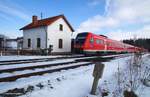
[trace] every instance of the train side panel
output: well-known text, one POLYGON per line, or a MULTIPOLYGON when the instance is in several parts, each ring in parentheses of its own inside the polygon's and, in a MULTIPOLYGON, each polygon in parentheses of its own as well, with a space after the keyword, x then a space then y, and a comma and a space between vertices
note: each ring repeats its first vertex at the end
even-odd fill
POLYGON ((104 52, 105 51, 105 47, 104 38, 102 37, 98 37, 100 36, 89 33, 89 35, 88 35, 85 43, 84 46, 83 50, 86 52, 94 52, 92 53, 97 52, 97 53, 100 52, 104 52))
POLYGON ((123 53, 127 52, 129 53, 134 52, 138 52, 143 50, 143 49, 127 44, 126 44, 122 42, 110 39, 106 37, 97 35, 90 32, 86 32, 78 34, 77 39, 76 37, 76 41, 74 47, 78 52, 78 50, 83 53, 110 53, 108 52, 115 53, 123 53))

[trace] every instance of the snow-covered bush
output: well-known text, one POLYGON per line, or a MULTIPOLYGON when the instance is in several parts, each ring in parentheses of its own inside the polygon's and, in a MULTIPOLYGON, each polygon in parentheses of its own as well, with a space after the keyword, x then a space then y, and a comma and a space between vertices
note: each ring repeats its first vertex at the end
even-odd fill
MULTIPOLYGON (((125 66, 124 68, 120 68, 120 66, 124 63, 119 63, 115 65, 118 65, 118 69, 116 73, 114 75, 111 80, 107 80, 107 88, 109 89, 107 89, 109 93, 109 95, 105 97, 140 97, 142 92, 143 92, 143 83, 147 82, 146 81, 150 83, 150 66, 148 61, 149 59, 147 58, 143 58, 141 53, 135 53, 130 59, 126 61, 125 66)), ((101 94, 101 96, 103 92, 99 90, 101 94)), ((103 87, 101 84, 101 88, 104 88, 106 87, 103 87)), ((105 83, 104 81, 103 83, 105 83)))

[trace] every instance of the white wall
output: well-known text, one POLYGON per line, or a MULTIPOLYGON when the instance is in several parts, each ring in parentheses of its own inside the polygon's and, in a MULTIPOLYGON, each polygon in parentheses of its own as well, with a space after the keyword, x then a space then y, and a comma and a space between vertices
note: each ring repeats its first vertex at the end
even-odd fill
POLYGON ((60 19, 59 19, 50 25, 48 27, 48 42, 47 47, 49 47, 49 45, 53 45, 53 51, 51 52, 70 52, 71 50, 71 34, 72 32, 66 23, 61 17, 60 19), (61 39, 63 40, 63 47, 61 50, 58 46, 58 40, 61 39), (62 24, 63 26, 63 31, 60 31, 59 28, 59 24, 62 24))
POLYGON ((46 46, 46 33, 47 27, 43 28, 45 27, 40 27, 31 29, 25 30, 23 30, 23 49, 33 49, 33 50, 37 49, 37 38, 40 38, 41 40, 41 48, 45 48, 46 46), (29 37, 31 40, 31 48, 28 48, 28 41, 29 37))
POLYGON ((23 31, 23 49, 37 49, 37 38, 41 38, 41 48, 46 48, 46 30, 47 32, 47 47, 49 47, 49 45, 53 45, 53 51, 51 52, 71 52, 71 35, 72 31, 71 30, 66 23, 62 18, 61 18, 57 20, 53 23, 45 28, 44 27, 40 27, 26 30, 23 31), (60 49, 58 46, 59 45, 58 42, 59 39, 62 39, 63 41, 63 48, 60 49), (31 40, 31 48, 28 48, 28 38, 32 39, 31 40), (63 31, 60 31, 59 28, 59 24, 62 24, 63 26, 63 31))

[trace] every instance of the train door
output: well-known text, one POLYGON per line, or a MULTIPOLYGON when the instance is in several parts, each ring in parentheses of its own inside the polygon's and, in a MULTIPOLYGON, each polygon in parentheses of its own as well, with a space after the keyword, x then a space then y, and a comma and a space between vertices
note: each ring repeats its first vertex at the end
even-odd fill
POLYGON ((107 42, 105 38, 104 40, 104 50, 106 53, 107 49, 107 42))

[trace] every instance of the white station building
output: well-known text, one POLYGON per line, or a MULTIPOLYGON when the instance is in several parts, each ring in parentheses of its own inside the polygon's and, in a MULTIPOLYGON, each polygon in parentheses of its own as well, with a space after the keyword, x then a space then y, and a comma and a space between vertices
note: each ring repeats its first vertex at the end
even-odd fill
POLYGON ((57 52, 55 53, 71 52, 71 35, 74 31, 74 30, 70 24, 67 20, 64 15, 60 15, 56 16, 48 18, 38 20, 38 18, 37 16, 33 16, 32 19, 32 23, 29 24, 20 29, 21 30, 23 30, 23 49, 28 50, 33 50, 46 49, 50 47, 51 44, 52 48, 52 53, 53 53, 57 52))

